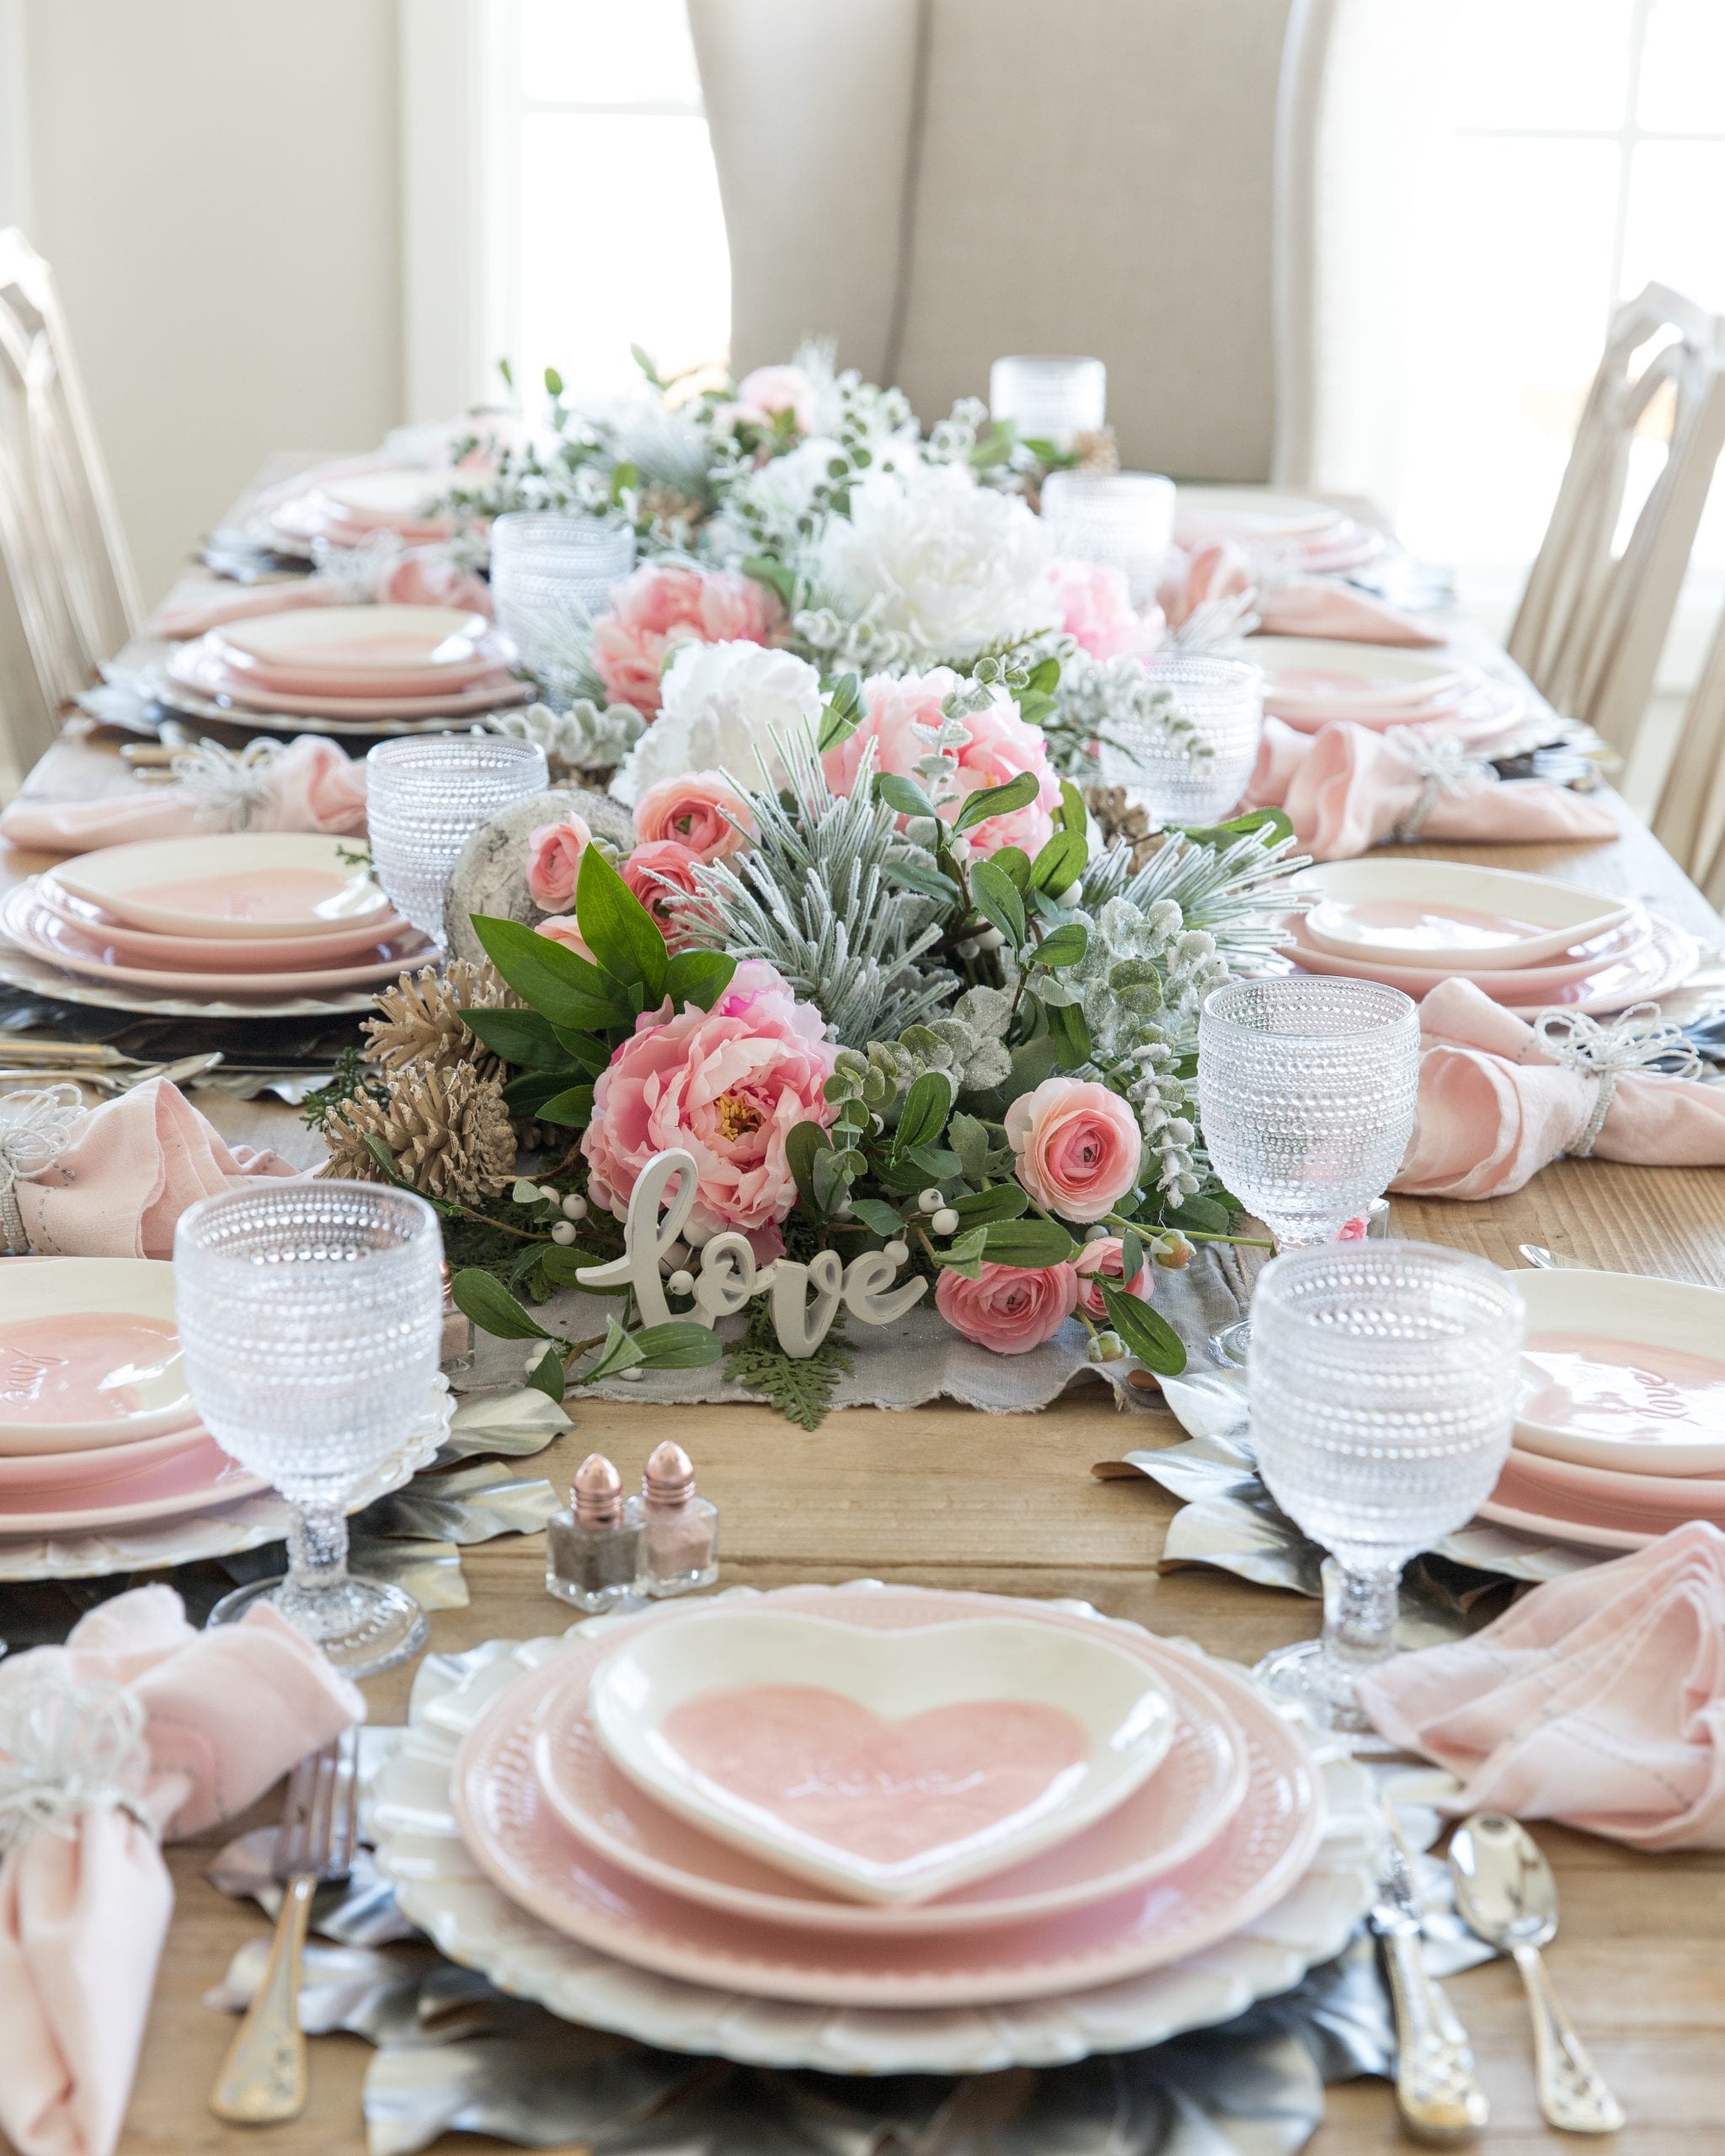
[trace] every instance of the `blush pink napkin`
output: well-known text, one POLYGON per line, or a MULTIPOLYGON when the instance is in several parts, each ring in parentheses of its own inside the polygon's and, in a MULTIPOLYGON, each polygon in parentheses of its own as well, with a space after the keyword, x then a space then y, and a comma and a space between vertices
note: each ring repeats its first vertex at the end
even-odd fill
POLYGON ((1486 1807, 1531 1818, 1549 1817, 1646 1849, 1725 1848, 1725 1534, 1699 1521, 1674 1529, 1645 1550, 1540 1586, 1470 1640, 1398 1656, 1359 1683, 1371 1719, 1397 1743, 1429 1756, 1464 1780, 1451 1809, 1462 1812, 1486 1807))
MULTIPOLYGON (((1407 646, 1431 646, 1445 642, 1445 633, 1380 600, 1329 578, 1310 576, 1280 583, 1259 596, 1256 610, 1263 632, 1407 646)), ((1170 628, 1178 629, 1202 603, 1238 596, 1255 588, 1248 558, 1238 547, 1226 542, 1206 545, 1188 554, 1176 549, 1160 583, 1158 596, 1170 628)))
MULTIPOLYGON (((1470 982, 1451 979, 1429 992, 1419 1006, 1423 1046, 1415 1134, 1391 1190, 1473 1200, 1514 1192, 1581 1138, 1594 1110, 1599 1081, 1557 1060, 1528 1024, 1470 982)), ((1725 1087, 1654 1074, 1621 1074, 1592 1150, 1599 1157, 1653 1166, 1725 1166, 1725 1087)))
MULTIPOLYGON (((21 2156, 108 2156, 120 2132, 173 1899, 171 1881, 153 1836, 128 1812, 109 1806, 83 1812, 63 1834, 44 1824, 26 1831, 0 1860, 0 2124, 21 2156)), ((187 1623, 179 1595, 158 1584, 123 1593, 83 1618, 63 1648, 41 1647, 0 1663, 0 1710, 46 1673, 127 1689, 141 1710, 148 1763, 139 1806, 164 1838, 192 1834, 244 1810, 300 1758, 366 1717, 362 1695, 270 1608, 257 1605, 236 1625, 200 1633, 187 1623)))
MULTIPOLYGON (((1424 776, 1391 734, 1338 720, 1311 735, 1268 716, 1257 763, 1245 797, 1247 806, 1284 808, 1301 850, 1321 860, 1351 858, 1391 839, 1420 798, 1424 776)), ((1557 841, 1605 842, 1619 835, 1618 822, 1608 808, 1566 787, 1535 779, 1487 783, 1466 794, 1439 793, 1419 823, 1421 840, 1499 842, 1557 841)))
POLYGON ((19 1179, 13 1189, 31 1251, 36 1256, 171 1257, 175 1225, 186 1207, 250 1177, 290 1177, 298 1172, 274 1152, 230 1148, 174 1084, 155 1078, 88 1112, 56 1161, 38 1176, 19 1179))
MULTIPOLYGON (((164 606, 158 618, 155 632, 176 641, 196 638, 232 622, 303 608, 351 603, 350 595, 336 579, 313 575, 299 580, 251 586, 217 586, 197 597, 164 606)), ((458 607, 490 616, 493 611, 490 586, 483 578, 457 569, 442 547, 411 548, 393 559, 378 577, 372 601, 458 607)))
MULTIPOLYGON (((170 782, 136 785, 125 795, 101 799, 54 802, 20 795, 0 812, 0 837, 21 848, 69 854, 136 841, 181 837, 219 831, 231 827, 210 815, 195 791, 170 782)), ((286 745, 269 766, 269 792, 246 828, 263 831, 309 831, 339 835, 361 835, 366 830, 366 767, 324 736, 302 735, 286 745)))

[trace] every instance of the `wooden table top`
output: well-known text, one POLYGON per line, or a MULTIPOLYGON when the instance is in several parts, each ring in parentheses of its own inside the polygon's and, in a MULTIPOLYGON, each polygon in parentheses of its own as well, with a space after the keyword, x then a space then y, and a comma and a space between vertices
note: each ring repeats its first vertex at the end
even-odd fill
MULTIPOLYGON (((1090 1465, 1122 1449, 1121 1425, 1097 1387, 1082 1387, 1037 1416, 987 1416, 944 1402, 901 1413, 846 1410, 810 1435, 761 1407, 704 1407, 696 1451, 702 1489, 721 1505, 723 1583, 761 1586, 859 1577, 1047 1597, 1073 1596, 1243 1662, 1318 1628, 1317 1604, 1208 1570, 1156 1571, 1173 1502, 1148 1481, 1095 1481, 1090 1465)), ((1631 2116, 1616 2145, 1631 2156, 1717 2156, 1725 2128, 1725 1858, 1684 1853, 1646 1856, 1583 1834, 1541 1825, 1561 1888, 1564 1927, 1548 1958, 1574 2018, 1631 2116)), ((355 2037, 323 2037, 312 2046, 312 2100, 302 2120, 264 2132, 222 2127, 203 2105, 233 2025, 200 2003, 238 1947, 263 1930, 259 1913, 222 1897, 200 1876, 211 1851, 238 1826, 169 1850, 179 1897, 122 2147, 131 2156, 181 2156, 188 2150, 329 2153, 364 2148, 359 2095, 370 2048, 355 2037)), ((1555 1163, 1515 1196, 1482 1203, 1396 1200, 1395 1232, 1474 1251, 1514 1267, 1518 1242, 1535 1241, 1579 1262, 1725 1285, 1725 1180, 1717 1171, 1653 1170, 1582 1161, 1555 1163)), ((1448 1987, 1472 2037, 1493 2115, 1482 2146, 1496 2156, 1574 2148, 1542 2127, 1535 2101, 1528 2025, 1514 1967, 1498 1961, 1455 1977, 1448 1987)), ((1712 942, 1722 934, 1718 919, 1640 823, 1625 809, 1623 837, 1605 846, 1448 846, 1424 851, 1551 874, 1587 888, 1648 899, 1712 942)), ((438 1652, 561 1629, 567 1613, 543 1593, 542 1537, 505 1537, 463 1551, 471 1606, 432 1614, 430 1643, 438 1652)), ((664 1410, 582 1398, 574 1427, 538 1463, 560 1485, 589 1449, 611 1454, 629 1481, 666 1431, 664 1410)), ((1388 2084, 1371 2080, 1334 2087, 1311 2156, 1359 2156, 1404 2148, 1388 2084)), ((99 734, 50 751, 31 786, 67 795, 122 784, 115 737, 99 734)), ((374 1721, 402 1719, 411 1671, 395 1671, 367 1684, 374 1721)), ((1134 1418, 1132 1444, 1176 1443, 1183 1433, 1165 1414, 1134 1418)), ((1508 663, 1464 627, 1457 646, 1503 671, 1508 663)), ((0 857, 0 881, 40 864, 0 857)), ((273 1800, 239 1826, 273 1821, 273 1800)))

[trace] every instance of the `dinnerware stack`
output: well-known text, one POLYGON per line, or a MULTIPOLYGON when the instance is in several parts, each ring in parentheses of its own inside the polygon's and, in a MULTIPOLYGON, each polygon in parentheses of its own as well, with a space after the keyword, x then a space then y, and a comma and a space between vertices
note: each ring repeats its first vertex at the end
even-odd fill
POLYGON ((1529 874, 1447 862, 1370 857, 1316 867, 1301 875, 1301 888, 1318 897, 1315 907, 1284 921, 1291 940, 1289 954, 1301 971, 1379 981, 1419 999, 1447 979, 1463 979, 1524 1017, 1555 1007, 1595 1016, 1674 991, 1696 970, 1701 952, 1687 931, 1639 905, 1529 874))
POLYGON ((1686 1520, 1703 1520, 1725 1529, 1725 1292, 1687 1283, 1558 1267, 1515 1274, 1529 1312, 1522 1391, 1509 1459, 1482 1517, 1498 1524, 1577 1546, 1611 1552, 1639 1549, 1686 1520))
POLYGON ((1367 1876, 1339 1847, 1354 1769, 1318 1767, 1301 1737, 1239 1671, 1083 1609, 982 1595, 870 1586, 788 1589, 602 1619, 474 1673, 465 1715, 445 1702, 378 1794, 379 1856, 409 1911, 455 1956, 569 2015, 681 2047, 794 2064, 832 2063, 834 2043, 864 2044, 874 2070, 943 2069, 1122 2047, 1232 2012, 1337 1947, 1365 1904, 1367 1876))
POLYGON ((177 690, 225 709, 291 724, 297 719, 359 723, 464 719, 524 700, 529 687, 510 673, 514 648, 486 616, 468 610, 431 606, 383 604, 303 608, 233 622, 176 648, 165 663, 168 694, 177 690))
POLYGON ((301 552, 318 538, 338 547, 358 547, 379 532, 391 532, 409 547, 446 541, 456 529, 456 518, 439 505, 458 478, 453 470, 361 462, 313 468, 293 487, 276 493, 265 512, 271 537, 301 552))
POLYGON ((1277 568, 1300 575, 1343 574, 1375 558, 1386 545, 1381 532, 1327 504, 1257 488, 1183 484, 1178 488, 1175 507, 1174 537, 1188 552, 1221 542, 1238 546, 1252 558, 1269 558, 1277 568))
POLYGON ((267 1489, 267 1481, 238 1467, 197 1420, 186 1382, 175 1328, 173 1267, 168 1262, 141 1259, 52 1258, 8 1266, 3 1315, 0 1315, 0 1538, 88 1534, 220 1508, 267 1489))
POLYGON ((396 912, 350 842, 315 834, 248 833, 137 842, 93 851, 13 887, 0 903, 0 932, 20 951, 75 980, 92 980, 126 993, 275 1006, 285 999, 355 994, 435 955, 430 942, 396 912))
POLYGON ((1524 729, 1526 697, 1511 684, 1489 680, 1476 667, 1445 656, 1332 639, 1263 636, 1249 638, 1243 653, 1264 671, 1264 712, 1302 733, 1315 734, 1336 722, 1358 724, 1376 733, 1412 728, 1429 744, 1448 743, 1471 752, 1491 750, 1513 732, 1524 729))

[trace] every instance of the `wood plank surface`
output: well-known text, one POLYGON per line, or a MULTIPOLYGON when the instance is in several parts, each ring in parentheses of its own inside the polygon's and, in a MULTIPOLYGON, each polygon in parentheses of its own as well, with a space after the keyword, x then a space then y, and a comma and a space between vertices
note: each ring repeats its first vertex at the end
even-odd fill
MULTIPOLYGON (((574 1429, 541 1460, 559 1483, 589 1449, 610 1452, 629 1479, 663 1435, 679 1434, 697 1456, 702 1489, 721 1504, 723 1582, 756 1585, 868 1577, 1037 1596, 1072 1596, 1244 1661, 1317 1628, 1316 1604, 1201 1569, 1156 1572, 1172 1502, 1148 1482, 1096 1482, 1088 1469, 1123 1447, 1119 1418, 1088 1387, 1036 1416, 990 1417, 943 1402, 905 1413, 846 1411, 810 1435, 754 1406, 711 1407, 686 1417, 641 1404, 582 1401, 574 1429)), ((1578 1833, 1541 1826, 1563 1896, 1564 1925, 1550 1963, 1578 2024, 1631 2114, 1616 2146, 1631 2156, 1712 2156, 1725 2146, 1725 1858, 1684 1853, 1648 1858, 1578 1833)), ((200 1870, 227 1831, 170 1850, 179 1898, 123 2147, 132 2156, 265 2149, 308 2156, 363 2148, 358 2095, 369 2051, 355 2039, 323 2038, 312 2046, 312 2100, 300 2121, 259 2133, 222 2127, 203 2105, 232 2024, 200 2003, 239 1944, 261 1932, 261 1917, 216 1893, 200 1870)), ((1396 1232, 1469 1249, 1513 1266, 1523 1241, 1602 1267, 1725 1285, 1725 1181, 1717 1171, 1655 1171, 1574 1161, 1550 1166, 1515 1197, 1480 1204, 1397 1200, 1396 1232)), ((1494 2112, 1483 2146, 1495 2156, 1527 2156, 1574 2146, 1541 2127, 1534 2099, 1527 2024, 1514 1970, 1496 1963, 1454 1979, 1451 1995, 1471 2030, 1494 2112)), ((1625 835, 1611 846, 1423 849, 1557 875, 1587 888, 1642 897, 1712 942, 1721 924, 1648 833, 1621 805, 1625 835)), ((434 1650, 561 1629, 567 1613, 543 1593, 542 1539, 494 1541, 463 1553, 472 1606, 431 1618, 434 1650)), ((1333 2089, 1312 2156, 1364 2156, 1403 2148, 1388 2086, 1370 2081, 1333 2089)), ((129 785, 109 734, 66 739, 37 767, 30 788, 67 796, 129 785)), ((367 1685, 374 1720, 400 1719, 410 1673, 395 1672, 367 1685)), ((1182 1434, 1166 1416, 1135 1419, 1131 1442, 1150 1445, 1182 1434)), ((1503 672, 1508 663, 1465 628, 1456 646, 1503 672)), ((267 1111, 300 1156, 305 1144, 286 1111, 267 1111)), ((5 878, 42 865, 15 855, 0 863, 5 878)), ((272 1801, 243 1824, 272 1818, 272 1801)))

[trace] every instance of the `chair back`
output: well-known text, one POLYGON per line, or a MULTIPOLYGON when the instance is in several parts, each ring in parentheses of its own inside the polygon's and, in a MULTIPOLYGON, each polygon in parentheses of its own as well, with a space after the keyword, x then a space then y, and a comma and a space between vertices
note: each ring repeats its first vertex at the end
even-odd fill
POLYGON ((1702 672, 1686 707, 1675 750, 1652 819, 1654 833, 1717 910, 1725 910, 1725 614, 1721 622, 1702 672))

